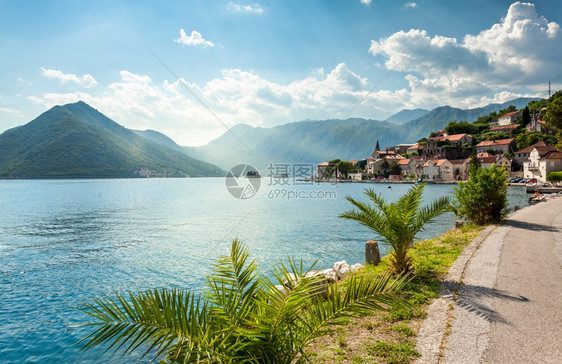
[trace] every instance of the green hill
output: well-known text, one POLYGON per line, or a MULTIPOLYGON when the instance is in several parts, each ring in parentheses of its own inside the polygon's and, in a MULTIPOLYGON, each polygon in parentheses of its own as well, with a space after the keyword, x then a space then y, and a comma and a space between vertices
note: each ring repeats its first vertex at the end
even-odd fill
POLYGON ((0 135, 0 178, 110 178, 151 176, 174 177, 195 176, 217 176, 225 174, 218 167, 192 158, 178 151, 166 147, 142 137, 133 131, 125 128, 83 102, 54 107, 27 124, 9 130, 0 135))

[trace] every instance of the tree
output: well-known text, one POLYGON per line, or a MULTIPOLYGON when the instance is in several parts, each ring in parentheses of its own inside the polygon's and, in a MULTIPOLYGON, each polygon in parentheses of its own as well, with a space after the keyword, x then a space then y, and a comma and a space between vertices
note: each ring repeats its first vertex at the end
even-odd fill
POLYGON ((399 162, 395 161, 390 165, 390 174, 393 175, 401 175, 402 173, 402 169, 398 163, 399 162))
POLYGON ((554 183, 562 182, 562 172, 558 171, 553 171, 555 172, 549 172, 547 175, 547 181, 554 183))
POLYGON ((458 217, 469 219, 467 220, 478 225, 482 225, 501 222, 507 213, 507 171, 492 164, 492 168, 479 168, 473 171, 471 165, 471 172, 467 182, 459 182, 458 187, 454 187, 456 200, 453 204, 453 208, 458 217))
POLYGON ((472 175, 476 173, 479 168, 480 170, 481 164, 477 157, 476 149, 473 149, 471 156, 471 160, 469 166, 469 175, 472 175))
POLYGON ((524 126, 530 124, 531 122, 531 118, 529 108, 530 107, 526 106, 522 113, 521 124, 522 125, 524 126))
POLYGON ((384 198, 377 194, 374 189, 366 189, 365 193, 373 205, 357 201, 349 196, 345 198, 359 210, 352 210, 339 215, 343 218, 354 220, 369 228, 379 235, 384 243, 390 246, 393 250, 389 253, 392 266, 396 273, 403 273, 411 270, 411 258, 408 250, 413 246, 416 235, 423 230, 425 225, 448 210, 450 200, 449 197, 443 197, 424 207, 421 207, 423 190, 426 184, 420 184, 413 187, 396 202, 392 203, 386 202, 384 198))
POLYGON ((385 176, 387 171, 390 167, 390 165, 387 159, 385 158, 384 157, 381 163, 381 167, 383 170, 383 174, 385 174, 385 176))
POLYGON ((515 144, 516 142, 516 150, 520 150, 532 145, 540 141, 544 141, 545 143, 554 145, 557 143, 557 139, 555 136, 535 131, 524 130, 516 136, 515 144))
POLYGON ((544 116, 544 120, 550 128, 551 127, 555 128, 562 132, 562 95, 560 97, 553 99, 549 105, 546 112, 544 116))
POLYGON ((352 163, 348 161, 340 161, 337 166, 338 170, 341 174, 343 176, 346 178, 347 178, 349 172, 353 170, 354 168, 352 163))
POLYGON ((93 326, 97 329, 81 341, 84 349, 108 345, 108 350, 130 352, 140 348, 154 361, 165 354, 168 361, 188 363, 291 363, 308 361, 305 349, 316 338, 331 332, 330 326, 344 323, 342 318, 364 314, 390 306, 404 304, 395 294, 404 284, 404 278, 392 279, 389 273, 374 280, 353 276, 347 280, 345 292, 340 291, 336 283, 325 285, 325 280, 310 274, 311 270, 304 271, 301 264, 289 259, 289 268, 281 263, 274 267, 273 281, 260 273, 255 260, 248 262, 249 252, 235 239, 229 256, 223 257, 214 265, 201 294, 179 289, 157 289, 138 294, 132 293, 96 299, 82 310, 95 320, 81 326, 93 326), (319 294, 320 289, 327 294, 324 300, 319 294), (275 284, 284 285, 280 290, 275 284))
POLYGON ((479 133, 481 129, 489 128, 488 124, 481 126, 471 123, 464 121, 457 122, 452 120, 445 128, 446 132, 450 135, 459 134, 464 134, 464 133, 473 135, 479 133))

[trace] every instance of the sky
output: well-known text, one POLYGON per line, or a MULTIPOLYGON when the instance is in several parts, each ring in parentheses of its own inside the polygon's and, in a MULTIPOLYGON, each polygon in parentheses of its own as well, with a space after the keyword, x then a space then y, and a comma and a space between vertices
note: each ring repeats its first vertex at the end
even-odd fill
POLYGON ((51 107, 82 100, 127 128, 161 131, 181 145, 204 145, 239 123, 268 128, 295 121, 354 118, 383 120, 403 109, 423 108, 428 110, 445 105, 462 108, 472 108, 522 97, 547 97, 549 80, 554 91, 562 87, 562 1, 538 0, 531 3, 494 0, 453 1, 441 0, 354 0, 216 1, 208 0, 154 1, 143 0, 51 1, 0 0, 0 132, 27 123, 51 107))

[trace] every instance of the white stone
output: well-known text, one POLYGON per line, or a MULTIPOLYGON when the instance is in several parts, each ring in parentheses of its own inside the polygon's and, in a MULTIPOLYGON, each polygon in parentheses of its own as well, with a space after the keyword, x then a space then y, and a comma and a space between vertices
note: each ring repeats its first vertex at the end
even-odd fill
POLYGON ((333 268, 336 272, 338 276, 339 279, 343 279, 344 278, 346 274, 350 273, 350 267, 347 263, 346 261, 340 261, 335 263, 334 262, 333 268))
POLYGON ((351 272, 355 272, 361 269, 362 267, 363 269, 363 265, 361 263, 357 263, 353 265, 350 268, 351 272))
POLYGON ((336 271, 332 268, 331 268, 318 272, 323 276, 330 282, 336 282, 338 279, 338 275, 336 271))

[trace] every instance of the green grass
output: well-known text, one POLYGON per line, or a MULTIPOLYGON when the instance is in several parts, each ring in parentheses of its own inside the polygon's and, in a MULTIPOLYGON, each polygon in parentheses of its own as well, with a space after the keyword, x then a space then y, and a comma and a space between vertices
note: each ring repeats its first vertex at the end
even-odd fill
MULTIPOLYGON (((472 225, 466 225, 462 228, 450 231, 437 238, 418 242, 411 251, 414 275, 405 285, 401 293, 402 297, 407 301, 408 306, 391 306, 387 312, 375 313, 369 316, 351 320, 348 325, 334 328, 334 336, 323 348, 317 347, 314 363, 330 363, 341 360, 345 348, 347 356, 343 362, 350 363, 408 363, 420 355, 415 350, 417 330, 426 314, 427 308, 431 301, 439 296, 439 288, 442 279, 464 248, 486 228, 472 225), (362 332, 365 337, 359 340, 362 332)), ((377 267, 367 266, 356 274, 374 278, 390 269, 387 259, 383 258, 382 262, 377 267)))
POLYGON ((402 325, 397 325, 390 328, 389 330, 392 331, 396 332, 405 336, 406 337, 410 337, 415 335, 415 334, 411 328, 405 325, 401 324, 402 325))
POLYGON ((399 364, 406 364, 410 363, 411 359, 417 357, 420 355, 415 349, 415 345, 413 342, 405 341, 397 343, 394 343, 382 341, 378 341, 374 344, 368 348, 368 353, 372 355, 377 357, 384 358, 386 363, 399 364))

